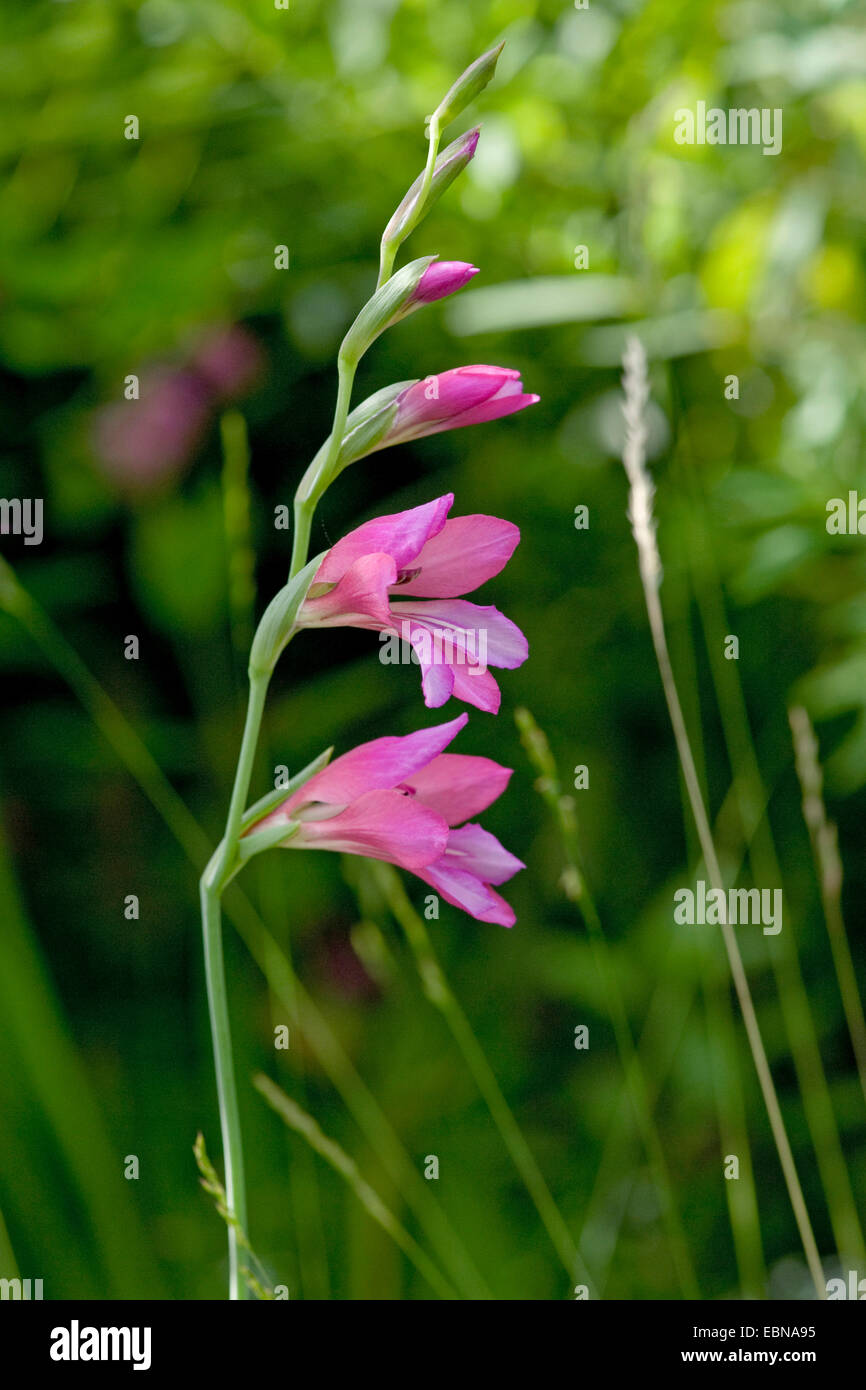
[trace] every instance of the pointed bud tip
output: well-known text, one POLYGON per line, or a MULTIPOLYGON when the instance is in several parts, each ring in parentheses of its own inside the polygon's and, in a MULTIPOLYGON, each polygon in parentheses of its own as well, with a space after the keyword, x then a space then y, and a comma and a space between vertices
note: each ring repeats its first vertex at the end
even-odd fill
POLYGON ((434 260, 425 271, 414 292, 413 303, 429 303, 456 292, 465 286, 478 272, 478 268, 468 263, 457 261, 440 262, 434 260))

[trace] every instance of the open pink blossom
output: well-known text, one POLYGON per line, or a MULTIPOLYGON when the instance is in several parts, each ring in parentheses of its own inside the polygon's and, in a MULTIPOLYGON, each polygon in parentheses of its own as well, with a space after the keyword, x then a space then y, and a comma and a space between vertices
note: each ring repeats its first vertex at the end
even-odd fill
MULTIPOLYGON (((451 695, 490 713, 499 711, 500 690, 488 666, 513 669, 521 665, 528 655, 528 645, 520 629, 494 607, 477 605, 460 598, 500 572, 519 542, 519 529, 510 522, 482 514, 447 519, 454 495, 448 494, 418 507, 368 522, 343 537, 325 556, 296 620, 299 627, 353 626, 385 633, 395 649, 401 639, 409 643, 421 667, 424 698, 428 708, 440 708, 451 695)), ((401 659, 382 648, 381 659, 401 659)))
POLYGON ((323 849, 351 853, 391 863, 411 871, 435 889, 447 901, 478 919, 512 927, 515 918, 512 908, 490 885, 501 885, 525 865, 471 818, 480 815, 506 788, 512 771, 484 757, 443 752, 469 718, 465 713, 450 722, 403 736, 386 736, 361 745, 326 766, 286 800, 248 830, 248 834, 281 825, 298 827, 285 842, 285 848, 323 849))
POLYGON ((376 447, 381 448, 439 432, 494 420, 514 413, 538 402, 539 396, 523 392, 520 371, 489 365, 475 365, 452 369, 413 383, 396 399, 397 410, 386 433, 376 447))

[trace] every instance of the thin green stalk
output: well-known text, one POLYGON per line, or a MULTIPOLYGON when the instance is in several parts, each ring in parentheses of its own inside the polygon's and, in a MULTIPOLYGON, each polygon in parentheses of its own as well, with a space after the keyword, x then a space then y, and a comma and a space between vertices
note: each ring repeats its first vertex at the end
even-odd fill
POLYGON ((206 873, 201 882, 200 890, 206 979, 224 1159, 226 1201, 234 1220, 227 1224, 229 1251, 229 1298, 235 1301, 246 1297, 246 1286, 240 1273, 238 1233, 234 1221, 244 1231, 248 1230, 242 1140, 232 1049, 223 954, 219 889, 206 873))
POLYGON ((166 1297, 165 1285, 142 1222, 140 1206, 129 1193, 130 1184, 117 1182, 117 1138, 107 1129, 90 1074, 69 1032, 67 1020, 25 910, 3 818, 0 814, 0 1051, 6 1083, 22 1092, 39 1116, 38 1125, 16 1125, 12 1150, 28 1170, 63 1172, 45 1193, 46 1231, 49 1211, 78 1244, 74 1286, 81 1297, 166 1297))
POLYGON ((354 358, 347 357, 341 348, 337 363, 337 402, 334 408, 334 420, 321 464, 308 481, 306 475, 295 495, 295 536, 292 545, 292 561, 288 578, 293 579, 305 566, 310 547, 310 530, 319 500, 328 485, 340 454, 346 427, 358 363, 354 358))
POLYGON ((653 1118, 646 1078, 635 1048, 627 1013, 611 964, 609 950, 600 917, 587 885, 577 842, 577 828, 571 801, 562 796, 556 767, 546 738, 527 709, 519 709, 515 716, 525 749, 539 774, 538 788, 553 814, 568 867, 564 880, 566 895, 581 913, 588 932, 594 962, 606 996, 618 1052, 655 1186, 661 1203, 678 1280, 684 1299, 699 1298, 699 1291, 662 1144, 653 1118))
POLYGON ((236 661, 244 663, 252 641, 256 590, 254 574, 255 563, 251 534, 249 478, 249 448, 245 421, 242 413, 233 410, 225 413, 220 421, 223 458, 222 479, 223 513, 227 552, 228 601, 231 635, 236 661))
MULTIPOLYGON (((841 1258, 863 1262, 866 1256, 862 1227, 849 1176, 799 956, 790 902, 788 927, 776 941, 770 957, 785 1028, 802 1097, 804 1111, 829 1212, 835 1243, 841 1258)), ((693 536, 692 557, 693 582, 709 657, 712 677, 743 823, 756 826, 749 845, 754 880, 782 884, 782 874, 766 809, 768 805, 736 661, 725 660, 722 641, 730 629, 718 576, 712 585, 702 577, 706 569, 714 570, 713 549, 706 525, 702 525, 700 538, 695 533, 703 521, 705 508, 691 467, 685 470, 690 494, 689 522, 693 536)), ((684 425, 681 438, 688 440, 688 429, 684 425)))
MULTIPOLYGON (((223 1148, 227 1201, 242 1230, 248 1232, 242 1136, 233 1061, 222 941, 221 896, 234 869, 243 813, 246 807, 258 739, 269 681, 266 676, 251 674, 248 707, 223 840, 202 875, 200 893, 205 970, 223 1148)), ((237 1231, 233 1223, 227 1225, 229 1249, 229 1300, 245 1300, 248 1290, 240 1271, 237 1231)))
POLYGON ((760 1226, 760 1218, 737 1049, 735 1023, 727 980, 720 982, 712 978, 708 963, 705 968, 704 998, 708 1040, 712 1062, 722 1160, 731 1155, 737 1156, 739 1168, 737 1179, 725 1177, 724 1186, 739 1277, 741 1296, 745 1299, 760 1299, 765 1296, 766 1274, 760 1226))
POLYGON ((428 136, 428 153, 422 186, 413 212, 401 232, 399 239, 382 243, 380 250, 380 266, 376 289, 379 289, 390 277, 393 272, 394 262, 399 248, 412 232, 423 212, 430 190, 441 138, 438 121, 431 120, 428 136))
MULTIPOLYGON (((623 459, 630 486, 630 517, 637 546, 640 572, 651 636, 686 787, 707 871, 713 888, 724 896, 723 880, 703 798, 669 654, 660 597, 661 563, 656 540, 652 503, 653 488, 645 464, 646 429, 643 415, 649 393, 645 355, 638 339, 632 338, 626 351, 624 376, 626 437, 623 459)), ((725 914, 721 927, 733 979, 771 1127, 809 1269, 819 1300, 826 1297, 822 1266, 771 1073, 736 935, 725 914)))
POLYGON ((595 1286, 590 1273, 502 1092, 497 1079, 459 1003, 455 997, 436 957, 425 924, 412 905, 395 870, 389 865, 374 863, 370 870, 376 875, 392 914, 403 930, 415 957, 419 974, 427 997, 442 1014, 471 1072, 510 1155, 523 1180, 554 1247, 569 1277, 580 1276, 592 1292, 595 1286))
MULTIPOLYGON (((742 1297, 761 1298, 767 1286, 757 1199, 731 1001, 727 987, 720 986, 713 971, 715 938, 703 950, 703 998, 707 1039, 711 1054, 714 1082, 713 1090, 722 1155, 734 1154, 739 1160, 739 1178, 724 1180, 724 1186, 742 1297)), ((673 592, 679 600, 679 620, 673 628, 677 666, 687 677, 679 683, 686 706, 685 716, 694 732, 692 745, 705 804, 709 799, 696 652, 691 623, 691 595, 687 575, 674 574, 680 580, 673 592)), ((679 780, 685 833, 689 848, 689 863, 699 856, 685 784, 681 774, 679 780)), ((717 819, 717 835, 727 810, 736 798, 738 783, 737 777, 717 819)), ((745 841, 740 866, 751 844, 745 841)), ((738 871, 731 874, 731 882, 737 882, 738 871)))
POLYGON ((234 1234, 238 1252, 244 1252, 249 1258, 250 1264, 239 1266, 239 1272, 252 1295, 261 1300, 274 1300, 274 1293, 253 1269, 254 1264, 263 1275, 262 1266, 251 1246, 245 1230, 234 1211, 225 1187, 219 1178, 208 1156, 203 1134, 200 1131, 193 1146, 193 1153, 201 1176, 200 1180, 203 1190, 212 1198, 217 1212, 234 1234))
POLYGON ((866 1099, 866 1021, 846 931, 841 901, 843 871, 835 825, 828 820, 823 798, 823 775, 818 757, 817 739, 807 712, 801 707, 792 707, 788 713, 794 742, 797 770, 802 792, 803 815, 809 832, 824 915, 838 982, 862 1091, 866 1099))
MULTIPOLYGON (((778 947, 769 953, 786 1031, 803 1100, 804 1110, 827 1202, 835 1242, 840 1255, 861 1262, 866 1254, 861 1223, 849 1176, 798 953, 792 918, 797 917, 789 900, 787 927, 777 939, 778 947)), ((743 817, 758 821, 750 850, 754 880, 782 884, 782 875, 766 810, 767 803, 744 702, 736 663, 721 656, 723 633, 731 631, 724 618, 724 604, 719 594, 715 602, 705 593, 702 597, 702 614, 724 731, 743 817), (719 606, 722 610, 721 628, 710 615, 719 606)))
MULTIPOLYGON (((600 1296, 604 1297, 609 1273, 632 1185, 625 1177, 626 1152, 630 1147, 634 1132, 634 1104, 625 1079, 611 1116, 591 1193, 585 1207, 579 1241, 580 1248, 596 1272, 600 1296), (611 1192, 615 1193, 616 1211, 612 1211, 611 1192)), ((651 997, 644 1026, 636 1045, 647 1082, 647 1103, 653 1112, 672 1065, 693 1002, 694 990, 687 994, 681 989, 679 972, 671 972, 670 978, 660 977, 651 997), (664 1038, 665 1050, 655 1039, 656 1033, 664 1038)))
MULTIPOLYGON (((293 1159, 289 1166, 292 1207, 302 1289, 305 1298, 327 1301, 331 1296, 328 1249, 322 1215, 322 1201, 317 1162, 308 1145, 294 1145, 288 1131, 285 1137, 287 1156, 293 1159)), ((283 951, 293 972, 290 925, 287 904, 285 865, 281 855, 261 855, 256 862, 257 904, 263 920, 284 923, 283 951)), ((307 1070, 304 1047, 293 1047, 280 1055, 293 1072, 300 1102, 307 1104, 307 1070)), ((286 1022, 286 1010, 269 984, 272 1026, 286 1022)), ((297 1017, 296 1000, 291 1015, 297 1017)), ((294 987, 290 978, 289 989, 294 987)))
POLYGON ((243 816, 248 801, 250 784, 269 682, 269 677, 259 674, 251 674, 249 694, 242 741, 236 769, 224 834, 214 876, 219 892, 224 888, 228 871, 232 868, 243 816))
MULTIPOLYGON (((706 951, 702 953, 705 995, 711 990, 718 991, 718 1014, 712 1001, 707 1005, 708 1035, 715 1061, 714 1076, 725 1078, 723 1094, 717 1098, 720 1136, 729 1136, 727 1151, 740 1157, 740 1180, 726 1186, 727 1196, 743 1297, 763 1298, 766 1285, 757 1200, 731 1003, 728 990, 711 978, 706 951)), ((618 1227, 625 1213, 627 1194, 618 1202, 619 1212, 611 1214, 607 1196, 613 1185, 609 1170, 622 1171, 623 1153, 629 1134, 627 1123, 631 1108, 627 1090, 622 1092, 607 1134, 592 1193, 588 1200, 579 1245, 588 1259, 592 1256, 603 1297, 607 1270, 616 1245, 618 1227)), ((637 1049, 642 1058, 648 1054, 655 1060, 644 1065, 650 1104, 653 1110, 672 1066, 685 1023, 694 1001, 694 987, 685 999, 676 982, 683 977, 683 966, 675 962, 660 978, 652 994, 637 1049), (656 1033, 665 1038, 665 1051, 650 1041, 656 1033)), ((731 818, 729 812, 734 803, 733 787, 725 798, 717 823, 731 818)))
MULTIPOLYGON (((225 412, 220 421, 223 457, 222 482, 224 523, 227 557, 228 604, 232 642, 237 663, 242 663, 245 672, 255 624, 255 559, 251 536, 251 508, 249 478, 250 455, 245 419, 238 410, 225 412)), ((296 1163, 289 1164, 301 1281, 306 1296, 328 1299, 330 1295, 326 1247, 323 1229, 315 1159, 307 1146, 301 1146, 296 1163)), ((286 878, 280 856, 266 856, 257 863, 260 907, 262 882, 267 884, 275 920, 286 920, 286 878)), ((300 1050, 296 1049, 291 1054, 292 1062, 299 1075, 299 1085, 303 1088, 303 1067, 300 1050)), ((273 994, 268 992, 273 1016, 275 1001, 273 994)))
POLYGON ((355 1163, 337 1143, 324 1134, 314 1119, 291 1099, 265 1075, 259 1074, 253 1078, 253 1084, 273 1110, 281 1117, 286 1125, 304 1138, 313 1150, 323 1158, 344 1180, 369 1215, 394 1241, 440 1298, 451 1300, 457 1295, 424 1251, 361 1175, 355 1163))

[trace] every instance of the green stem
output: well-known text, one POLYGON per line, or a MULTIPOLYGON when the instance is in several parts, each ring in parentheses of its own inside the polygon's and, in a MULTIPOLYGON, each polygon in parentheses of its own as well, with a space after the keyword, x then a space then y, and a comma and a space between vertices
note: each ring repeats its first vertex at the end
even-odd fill
MULTIPOLYGON (((201 881, 201 906, 207 988, 224 1158, 226 1203, 241 1230, 247 1232, 247 1219, 242 1139, 232 1052, 222 941, 220 892, 207 870, 201 881)), ((227 1226, 229 1253, 229 1298, 234 1301, 246 1299, 246 1287, 240 1273, 238 1228, 230 1221, 227 1226)))
POLYGON ((219 892, 224 888, 237 846, 243 814, 246 807, 256 750, 270 677, 264 673, 250 673, 249 696, 244 730, 222 845, 218 873, 219 892))
POLYGON ((357 365, 357 359, 347 356, 341 348, 338 360, 338 391, 332 430, 321 465, 308 484, 305 477, 295 497, 294 512, 295 523, 293 547, 289 579, 294 578, 307 563, 312 520, 317 503, 332 480, 342 445, 357 365))
POLYGON ((610 951, 599 914, 587 885, 578 845, 576 821, 572 803, 561 794, 557 768, 545 735, 537 726, 528 710, 522 709, 516 712, 516 721, 528 754, 540 776, 536 785, 552 812, 558 829, 567 867, 563 882, 566 895, 581 913, 587 932, 594 963, 606 997, 616 1044, 635 1118, 661 1205, 676 1273, 684 1299, 694 1299, 700 1296, 688 1245, 674 1195, 672 1182, 662 1143, 653 1118, 649 1091, 639 1055, 635 1047, 627 1011, 612 965, 610 951))
MULTIPOLYGON (((200 886, 201 912, 206 980, 223 1147, 227 1204, 241 1230, 248 1236, 242 1136, 234 1070, 222 941, 221 908, 222 894, 234 871, 242 818, 247 800, 269 677, 251 674, 249 698, 244 730, 223 840, 202 875, 200 886)), ((229 1300, 241 1300, 247 1297, 246 1285, 240 1276, 238 1230, 228 1223, 229 1260, 229 1300)))
POLYGON ((422 214, 430 190, 441 138, 441 132, 437 122, 431 121, 428 138, 428 154, 422 186, 413 212, 397 237, 392 241, 382 242, 380 252, 380 269, 376 288, 378 289, 390 278, 398 250, 414 229, 422 214))

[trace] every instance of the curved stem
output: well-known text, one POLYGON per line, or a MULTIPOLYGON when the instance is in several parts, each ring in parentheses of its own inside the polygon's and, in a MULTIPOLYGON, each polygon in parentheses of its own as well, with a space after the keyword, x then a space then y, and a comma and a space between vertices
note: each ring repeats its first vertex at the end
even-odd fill
POLYGON ((251 674, 246 719, 222 845, 222 852, 218 869, 218 885, 220 892, 225 885, 225 878, 236 850, 241 824, 248 796, 253 765, 270 677, 265 674, 251 674))
POLYGON ((396 256, 400 247, 409 236, 420 219, 430 191, 441 138, 441 132, 437 122, 431 121, 428 138, 428 153, 422 185, 412 213, 397 237, 391 241, 383 241, 380 250, 380 266, 377 284, 377 290, 391 277, 396 256))
POLYGON ((331 434, 326 446, 322 462, 314 478, 310 479, 307 492, 303 484, 296 495, 294 507, 295 526, 292 557, 289 578, 294 578, 307 563, 311 525, 317 503, 332 479, 334 469, 338 461, 343 439, 357 364, 357 359, 348 356, 341 350, 338 359, 338 392, 331 434))

